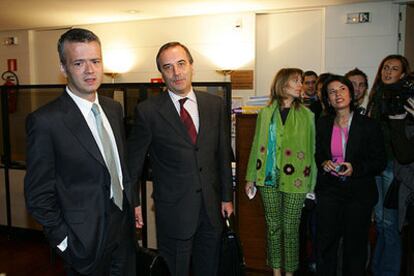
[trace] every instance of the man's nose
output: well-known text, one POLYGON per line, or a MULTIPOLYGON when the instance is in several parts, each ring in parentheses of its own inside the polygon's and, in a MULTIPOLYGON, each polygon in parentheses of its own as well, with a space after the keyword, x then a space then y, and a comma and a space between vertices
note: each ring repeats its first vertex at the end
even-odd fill
POLYGON ((173 66, 173 71, 174 75, 180 74, 179 73, 180 71, 178 66, 175 64, 173 66))
POLYGON ((85 68, 85 72, 88 73, 93 73, 95 68, 94 69, 94 64, 90 63, 91 62, 86 62, 85 68))

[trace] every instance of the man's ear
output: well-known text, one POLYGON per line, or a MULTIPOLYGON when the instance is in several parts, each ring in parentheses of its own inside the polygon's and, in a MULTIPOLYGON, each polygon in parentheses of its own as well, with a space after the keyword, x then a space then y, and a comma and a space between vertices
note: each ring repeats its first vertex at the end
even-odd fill
POLYGON ((60 65, 60 70, 62 74, 66 77, 67 77, 66 69, 65 64, 64 66, 61 62, 60 65))

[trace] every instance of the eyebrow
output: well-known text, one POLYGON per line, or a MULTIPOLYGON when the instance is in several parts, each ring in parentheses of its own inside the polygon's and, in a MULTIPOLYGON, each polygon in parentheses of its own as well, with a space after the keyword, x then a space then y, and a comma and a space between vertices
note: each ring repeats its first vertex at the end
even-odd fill
MULTIPOLYGON (((182 60, 178 60, 177 62, 174 63, 177 64, 183 62, 188 62, 184 59, 180 59, 182 60)), ((172 62, 170 63, 168 63, 162 64, 162 67, 169 65, 175 64, 172 62)))
POLYGON ((82 58, 71 61, 73 62, 88 61, 93 61, 102 60, 102 58, 97 57, 95 58, 82 58))
POLYGON ((333 88, 327 90, 329 91, 335 91, 342 88, 346 87, 346 86, 342 84, 336 88, 333 88))

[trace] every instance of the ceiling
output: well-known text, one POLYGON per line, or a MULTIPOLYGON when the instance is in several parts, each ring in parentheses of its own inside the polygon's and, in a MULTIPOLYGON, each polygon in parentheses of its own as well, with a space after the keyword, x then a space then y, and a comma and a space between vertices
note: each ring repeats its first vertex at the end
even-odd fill
POLYGON ((0 0, 0 31, 28 29, 59 28, 78 25, 138 20, 195 15, 240 12, 244 12, 248 11, 262 13, 279 10, 320 7, 330 5, 355 3, 358 2, 377 2, 377 0, 267 0, 0 0))

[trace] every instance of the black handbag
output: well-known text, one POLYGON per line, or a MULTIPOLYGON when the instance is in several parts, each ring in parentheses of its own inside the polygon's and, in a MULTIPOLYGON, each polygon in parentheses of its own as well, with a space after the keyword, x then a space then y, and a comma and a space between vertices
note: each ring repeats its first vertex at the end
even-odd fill
POLYGON ((384 198, 383 206, 386 208, 391 209, 398 209, 398 203, 399 191, 400 181, 398 180, 394 177, 394 178, 388 189, 386 194, 384 198))
POLYGON ((158 254, 157 250, 148 248, 144 248, 137 245, 136 250, 136 276, 171 276, 166 263, 164 259, 158 254))
POLYGON ((233 230, 230 225, 230 221, 227 216, 225 219, 225 228, 223 232, 220 256, 218 276, 245 276, 245 264, 241 246, 240 241, 236 234, 233 230))

